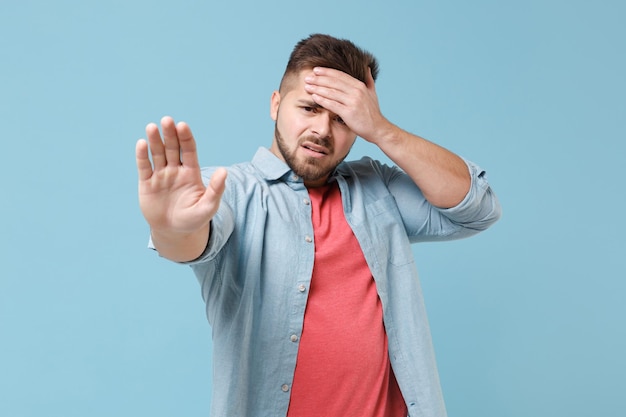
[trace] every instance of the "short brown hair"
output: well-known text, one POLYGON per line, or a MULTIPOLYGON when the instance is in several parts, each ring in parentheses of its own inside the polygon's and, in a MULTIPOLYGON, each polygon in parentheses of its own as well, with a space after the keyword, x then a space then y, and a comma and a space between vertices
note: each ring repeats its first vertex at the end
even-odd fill
POLYGON ((327 67, 342 71, 363 82, 366 82, 367 68, 371 70, 372 78, 376 80, 379 70, 378 63, 376 59, 371 53, 360 48, 348 40, 335 38, 331 36, 322 34, 313 34, 296 44, 290 56, 281 84, 282 90, 285 79, 305 69, 311 69, 315 67, 327 67))

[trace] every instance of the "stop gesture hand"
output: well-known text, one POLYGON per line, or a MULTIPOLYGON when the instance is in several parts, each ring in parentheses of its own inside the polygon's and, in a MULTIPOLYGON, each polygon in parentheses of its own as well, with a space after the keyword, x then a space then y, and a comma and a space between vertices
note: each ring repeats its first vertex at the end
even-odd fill
POLYGON ((139 202, 141 210, 151 228, 153 243, 162 255, 174 260, 190 260, 199 255, 204 249, 208 240, 210 221, 218 209, 221 196, 225 187, 226 170, 222 169, 216 170, 207 188, 202 181, 195 141, 189 126, 183 122, 176 124, 171 117, 164 117, 161 121, 163 140, 157 125, 153 123, 146 126, 147 143, 143 138, 136 143, 136 158, 139 180, 139 202), (152 158, 150 162, 149 150, 152 158))

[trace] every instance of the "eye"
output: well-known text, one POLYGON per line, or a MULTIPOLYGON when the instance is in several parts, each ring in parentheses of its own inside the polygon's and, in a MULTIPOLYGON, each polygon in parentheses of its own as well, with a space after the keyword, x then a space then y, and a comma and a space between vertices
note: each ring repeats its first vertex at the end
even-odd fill
POLYGON ((339 116, 336 116, 334 120, 340 124, 345 125, 345 121, 339 116))
POLYGON ((303 106, 302 109, 306 112, 315 112, 316 110, 316 108, 309 106, 303 106))

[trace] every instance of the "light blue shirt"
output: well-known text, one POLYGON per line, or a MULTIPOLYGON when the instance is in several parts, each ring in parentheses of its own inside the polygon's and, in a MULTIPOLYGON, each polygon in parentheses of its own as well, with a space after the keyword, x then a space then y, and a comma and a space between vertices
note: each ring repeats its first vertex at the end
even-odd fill
MULTIPOLYGON (((265 148, 260 148, 251 162, 229 167, 226 188, 219 210, 213 219, 208 247, 200 258, 190 263, 199 281, 213 335, 213 379, 212 416, 273 417, 286 415, 313 266, 315 245, 309 196, 301 178, 295 175, 287 165, 265 148)), ((375 281, 382 306, 391 364, 411 416, 442 417, 446 415, 425 308, 410 243, 464 238, 486 229, 500 217, 500 207, 485 178, 485 173, 472 163, 467 162, 471 177, 471 189, 460 205, 447 209, 438 209, 427 202, 418 188, 403 171, 364 157, 358 161, 341 163, 330 180, 339 184, 346 219, 356 236, 375 281)), ((203 169, 203 178, 207 183, 213 169, 203 169)))

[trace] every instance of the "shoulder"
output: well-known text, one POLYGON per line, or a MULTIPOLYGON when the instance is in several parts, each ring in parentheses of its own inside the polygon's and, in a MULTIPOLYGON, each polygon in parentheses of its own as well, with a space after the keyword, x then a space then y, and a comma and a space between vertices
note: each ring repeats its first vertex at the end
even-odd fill
POLYGON ((370 157, 362 157, 361 159, 352 161, 343 162, 337 167, 336 174, 345 177, 353 177, 362 181, 365 180, 379 180, 387 183, 395 177, 399 175, 405 175, 401 169, 395 166, 388 165, 370 157))
MULTIPOLYGON (((232 183, 237 183, 256 182, 260 180, 258 173, 254 168, 251 162, 242 162, 230 166, 222 167, 226 169, 228 174, 227 178, 227 182, 232 183)), ((221 167, 217 166, 213 166, 209 167, 205 167, 201 168, 201 175, 205 183, 208 183, 208 181, 216 170, 221 167)))

